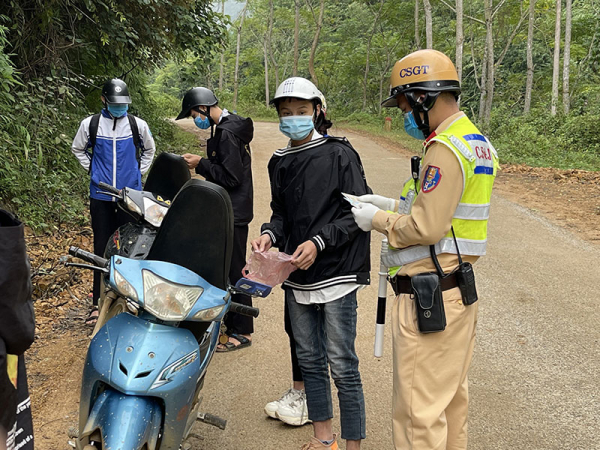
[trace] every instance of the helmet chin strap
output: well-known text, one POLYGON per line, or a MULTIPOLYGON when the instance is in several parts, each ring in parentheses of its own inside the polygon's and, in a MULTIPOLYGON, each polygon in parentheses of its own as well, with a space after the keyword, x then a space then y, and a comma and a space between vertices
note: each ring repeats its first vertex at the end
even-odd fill
POLYGON ((215 123, 211 116, 210 115, 210 110, 211 106, 205 105, 206 110, 205 112, 201 111, 197 106, 196 108, 201 114, 208 118, 209 122, 210 122, 211 138, 214 136, 214 127, 215 123))
POLYGON ((441 92, 428 92, 423 95, 418 95, 414 92, 407 92, 405 95, 414 113, 413 114, 417 127, 421 130, 426 138, 431 134, 428 111, 432 109, 437 99, 441 92), (421 113, 423 113, 423 120, 421 117, 421 113))

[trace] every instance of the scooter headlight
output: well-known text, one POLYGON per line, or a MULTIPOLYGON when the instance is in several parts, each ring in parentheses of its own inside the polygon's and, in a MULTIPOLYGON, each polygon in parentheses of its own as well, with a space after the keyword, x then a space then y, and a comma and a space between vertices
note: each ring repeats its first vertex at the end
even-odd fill
POLYGON ((144 218, 152 225, 156 227, 160 227, 164 217, 168 210, 168 208, 155 202, 148 198, 144 197, 143 201, 144 207, 144 218))
POLYGON ((193 320, 200 321, 214 321, 221 313, 226 306, 226 304, 218 306, 202 310, 198 312, 193 316, 193 320))
POLYGON ((137 292, 135 288, 116 270, 114 270, 114 278, 116 286, 118 291, 127 298, 134 300, 135 302, 139 302, 137 292))
POLYGON ((138 215, 142 215, 142 213, 141 209, 129 196, 125 194, 124 197, 126 207, 131 211, 137 213, 138 215))
POLYGON ((203 287, 182 285, 174 283, 159 276, 148 270, 142 270, 144 291, 144 308, 153 314, 159 319, 169 321, 182 321, 188 314, 204 290, 203 287))

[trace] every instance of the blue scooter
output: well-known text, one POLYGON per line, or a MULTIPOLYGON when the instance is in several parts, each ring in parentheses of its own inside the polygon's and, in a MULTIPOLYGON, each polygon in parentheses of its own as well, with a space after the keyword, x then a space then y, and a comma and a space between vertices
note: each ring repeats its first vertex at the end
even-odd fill
POLYGON ((177 450, 189 435, 196 419, 224 429, 226 422, 218 417, 200 413, 201 395, 205 374, 218 343, 220 324, 227 311, 258 317, 258 309, 231 302, 230 295, 234 289, 227 282, 233 239, 233 216, 229 197, 225 190, 211 183, 191 179, 180 191, 166 214, 146 260, 138 260, 116 255, 106 259, 74 247, 69 248, 70 255, 86 260, 89 264, 67 263, 72 266, 104 272, 109 289, 127 300, 127 311, 112 318, 97 332, 90 344, 84 368, 80 402, 79 429, 76 443, 78 450, 177 450))

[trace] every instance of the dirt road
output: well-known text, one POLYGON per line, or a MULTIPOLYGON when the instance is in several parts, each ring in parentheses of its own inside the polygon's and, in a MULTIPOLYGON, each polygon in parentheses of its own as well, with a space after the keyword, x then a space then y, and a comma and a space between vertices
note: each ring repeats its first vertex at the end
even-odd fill
MULTIPOLYGON (((480 305, 477 346, 471 371, 470 450, 509 450, 600 449, 597 433, 600 428, 600 361, 598 347, 600 339, 597 285, 600 273, 599 245, 584 240, 503 196, 494 195, 490 225, 488 255, 476 265, 480 305)), ((291 375, 287 337, 283 329, 283 295, 279 288, 270 297, 255 302, 261 309, 252 348, 229 354, 217 354, 210 366, 204 391, 204 410, 229 420, 225 432, 199 423, 194 430, 201 437, 188 440, 194 449, 298 449, 311 435, 311 427, 292 428, 266 417, 261 408, 289 387, 291 375)), ((44 364, 56 366, 69 364, 72 369, 60 382, 35 381, 32 405, 36 415, 36 449, 66 449, 66 427, 74 421, 84 347, 79 330, 45 343, 37 343, 30 370, 42 377, 44 364)), ((374 285, 360 292, 357 346, 366 399, 368 439, 364 442, 363 449, 391 449, 391 332, 388 325, 383 359, 373 358, 374 325, 377 293, 374 285)), ((395 198, 402 181, 409 176, 408 157, 352 132, 346 134, 361 155, 369 183, 376 193, 395 198)), ((269 218, 269 185, 266 166, 272 152, 286 143, 276 124, 256 123, 254 144, 255 218, 251 226, 250 236, 256 236, 261 224, 269 218)), ((373 232, 372 247, 373 276, 376 272, 381 236, 373 232)), ((191 121, 182 121, 185 128, 196 131, 191 121)), ((388 298, 388 317, 394 302, 391 294, 388 298)), ((339 430, 337 417, 333 425, 339 430)))

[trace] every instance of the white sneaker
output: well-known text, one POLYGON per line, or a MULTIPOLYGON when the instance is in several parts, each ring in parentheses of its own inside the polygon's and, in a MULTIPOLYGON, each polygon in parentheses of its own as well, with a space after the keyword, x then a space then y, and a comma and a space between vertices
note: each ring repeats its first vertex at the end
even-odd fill
POLYGON ((287 404, 280 405, 277 411, 277 417, 286 424, 296 426, 301 426, 309 422, 311 422, 308 417, 308 412, 306 399, 306 395, 304 391, 296 391, 301 393, 292 400, 292 401, 287 404))
POLYGON ((293 388, 290 388, 281 396, 279 400, 273 401, 268 403, 264 408, 265 412, 268 416, 272 418, 277 419, 277 412, 280 406, 289 404, 291 402, 304 391, 297 390, 293 388))

